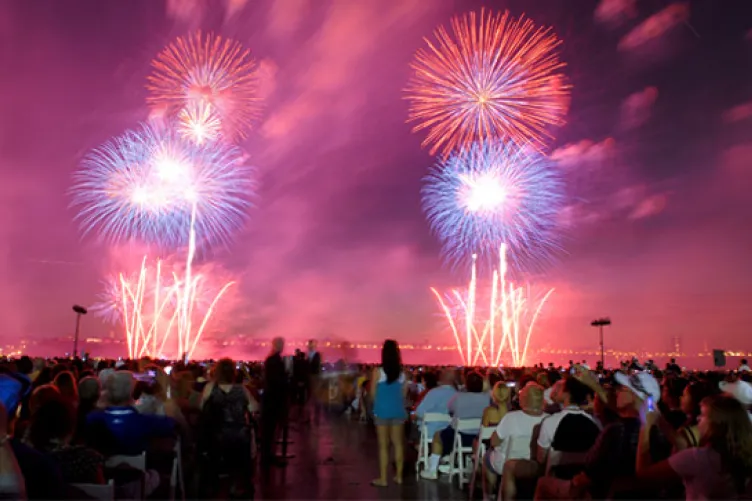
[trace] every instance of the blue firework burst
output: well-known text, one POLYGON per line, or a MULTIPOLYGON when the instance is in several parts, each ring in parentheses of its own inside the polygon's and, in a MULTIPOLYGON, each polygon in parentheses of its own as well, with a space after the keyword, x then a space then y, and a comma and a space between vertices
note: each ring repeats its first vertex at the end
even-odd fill
POLYGON ((520 147, 512 143, 477 143, 454 154, 445 160, 439 160, 425 179, 422 194, 423 208, 432 231, 442 243, 444 257, 452 267, 469 263, 476 253, 480 263, 493 263, 498 259, 500 244, 505 243, 510 248, 512 261, 518 268, 536 267, 551 257, 553 251, 558 248, 556 217, 563 204, 563 186, 560 178, 546 157, 530 148, 520 147))
POLYGON ((101 239, 114 243, 135 240, 171 249, 187 244, 191 219, 195 209, 195 229, 199 246, 227 244, 235 233, 245 222, 255 188, 251 170, 245 165, 245 157, 238 147, 221 143, 199 145, 185 140, 170 127, 159 127, 144 123, 140 128, 116 137, 88 154, 75 174, 71 192, 79 223, 85 233, 97 233, 101 239))

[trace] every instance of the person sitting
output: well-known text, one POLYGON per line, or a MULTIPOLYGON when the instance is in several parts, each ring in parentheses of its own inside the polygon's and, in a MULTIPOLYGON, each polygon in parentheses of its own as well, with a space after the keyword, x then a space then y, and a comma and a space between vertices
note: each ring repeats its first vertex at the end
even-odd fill
POLYGON ((510 389, 505 381, 500 381, 495 383, 491 391, 491 404, 484 410, 481 424, 485 427, 496 426, 508 412, 511 393, 510 389))
POLYGON ((416 409, 420 404, 428 393, 434 388, 438 387, 439 383, 436 373, 431 371, 426 371, 421 377, 423 388, 422 390, 416 397, 413 404, 413 408, 416 409))
POLYGON ((512 411, 504 415, 498 424, 490 440, 491 447, 485 456, 483 461, 485 476, 489 492, 494 492, 497 480, 500 475, 504 474, 503 489, 503 499, 513 499, 517 493, 516 480, 522 478, 536 478, 539 467, 534 460, 535 451, 530 447, 534 440, 536 430, 546 416, 543 412, 543 388, 536 384, 529 384, 520 391, 519 399, 521 410, 512 411), (504 466, 509 463, 508 467, 504 466))
MULTIPOLYGON (((484 379, 478 372, 472 372, 466 376, 466 392, 459 392, 449 401, 448 406, 449 413, 456 419, 481 419, 484 411, 489 402, 489 395, 483 392, 484 379)), ((432 443, 432 452, 426 469, 421 472, 421 477, 428 479, 437 479, 439 462, 442 456, 450 454, 453 450, 456 431, 452 425, 435 433, 432 443)), ((477 436, 477 432, 471 434, 459 432, 463 447, 471 447, 477 436)))
POLYGON ((58 465, 63 479, 67 483, 83 483, 104 484, 104 456, 92 449, 78 445, 71 445, 71 441, 74 435, 76 422, 74 410, 67 399, 62 395, 44 402, 41 406, 32 416, 26 440, 29 445, 53 458, 58 465))
POLYGON ((712 389, 707 383, 699 381, 695 381, 686 386, 681 398, 681 409, 685 415, 685 421, 682 427, 678 431, 673 440, 674 450, 677 451, 699 446, 700 435, 698 424, 701 408, 701 403, 705 398, 713 393, 712 389))
POLYGON ((69 402, 74 409, 78 406, 79 402, 78 386, 75 378, 72 372, 68 371, 63 371, 56 376, 53 382, 54 386, 58 388, 61 396, 69 402))
POLYGON ((701 403, 700 432, 700 446, 683 450, 658 463, 652 463, 649 447, 650 431, 660 417, 654 412, 648 412, 645 417, 645 425, 640 435, 635 467, 638 483, 658 488, 683 481, 687 499, 749 499, 749 488, 752 477, 752 427, 745 408, 738 400, 725 395, 717 395, 704 398, 701 403))
POLYGON ((88 416, 86 427, 90 433, 88 443, 106 455, 139 455, 148 448, 150 440, 156 438, 165 438, 174 436, 175 430, 175 421, 169 417, 145 414, 139 413, 133 404, 134 377, 130 371, 118 371, 106 379, 106 400, 104 409, 92 411, 88 416))
POLYGON ((8 436, 8 414, 4 405, 0 402, 0 496, 4 499, 26 499, 26 483, 11 443, 8 436))
POLYGON ((446 427, 450 420, 448 414, 448 407, 450 400, 458 393, 454 387, 454 372, 447 370, 442 373, 438 386, 427 393, 415 410, 414 415, 420 422, 424 417, 426 413, 438 413, 447 414, 447 421, 437 421, 426 423, 426 430, 429 437, 433 437, 437 432, 446 427))
MULTIPOLYGON (((587 453, 584 470, 571 480, 564 480, 551 477, 546 477, 539 480, 534 499, 569 499, 589 495, 594 499, 604 499, 611 491, 615 480, 634 476, 638 442, 641 424, 639 414, 641 409, 650 398, 655 405, 659 401, 661 392, 660 386, 653 376, 646 372, 639 372, 630 377, 618 371, 615 375, 615 382, 619 385, 616 396, 616 404, 619 420, 606 426, 598 436, 596 442, 587 453)), ((596 378, 589 372, 583 372, 577 376, 584 383, 593 389, 599 386, 596 378)), ((605 392, 600 389, 598 398, 604 398, 605 392)))
POLYGON ((1 471, 16 477, 15 481, 11 478, 6 478, 6 491, 18 491, 18 496, 9 495, 11 498, 22 497, 22 490, 28 499, 59 499, 65 496, 65 487, 57 464, 51 459, 21 441, 19 433, 15 433, 12 438, 8 438, 11 432, 18 429, 16 422, 17 408, 21 400, 23 388, 18 387, 19 393, 13 394, 7 391, 0 398, 0 447, 4 448, 5 444, 9 444, 12 450, 12 458, 8 451, 0 451, 0 456, 4 456, 6 460, 0 467, 1 471), (21 477, 24 485, 21 491, 17 484, 19 479, 13 465, 13 457, 20 469, 21 477))
MULTIPOLYGON (((549 416, 543 421, 538 442, 537 460, 542 465, 546 465, 550 449, 563 453, 586 453, 594 443, 600 431, 600 424, 584 410, 589 404, 589 396, 593 394, 590 389, 573 376, 568 376, 564 381, 559 396, 562 402, 562 410, 549 416)), ((556 468, 555 474, 564 478, 572 478, 580 464, 569 466, 563 465, 556 468)))
POLYGON ((83 443, 85 439, 85 426, 89 413, 95 409, 100 398, 101 389, 99 380, 95 377, 85 377, 78 383, 79 403, 77 410, 77 416, 76 435, 74 439, 74 443, 83 443))
POLYGON ((683 394, 689 382, 684 378, 678 377, 667 377, 662 384, 662 391, 660 404, 662 413, 664 418, 673 429, 677 430, 687 422, 687 415, 682 408, 683 394))

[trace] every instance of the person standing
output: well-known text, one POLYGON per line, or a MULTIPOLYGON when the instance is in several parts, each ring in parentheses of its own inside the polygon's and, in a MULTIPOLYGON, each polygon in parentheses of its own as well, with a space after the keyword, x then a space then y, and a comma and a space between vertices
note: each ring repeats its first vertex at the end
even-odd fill
POLYGON ((403 372, 399 347, 395 340, 386 340, 383 345, 381 357, 381 367, 374 369, 371 381, 371 392, 374 402, 373 413, 377 431, 379 454, 380 477, 372 481, 372 485, 379 487, 387 487, 387 474, 389 463, 389 449, 390 441, 394 448, 396 471, 394 480, 397 484, 401 484, 403 479, 404 453, 404 423, 407 417, 405 401, 405 396, 407 389, 406 379, 403 372))
POLYGON ((322 368, 321 356, 317 349, 317 342, 311 338, 308 342, 308 349, 306 357, 308 369, 308 379, 306 391, 306 400, 310 409, 307 422, 311 421, 311 415, 317 423, 319 419, 320 407, 317 396, 320 386, 320 380, 322 368))
POLYGON ((270 354, 264 362, 264 386, 262 400, 261 423, 262 427, 261 446, 261 463, 263 467, 268 469, 274 462, 274 446, 276 442, 277 433, 287 418, 288 390, 288 375, 282 355, 284 347, 284 338, 279 337, 272 339, 272 349, 270 354))

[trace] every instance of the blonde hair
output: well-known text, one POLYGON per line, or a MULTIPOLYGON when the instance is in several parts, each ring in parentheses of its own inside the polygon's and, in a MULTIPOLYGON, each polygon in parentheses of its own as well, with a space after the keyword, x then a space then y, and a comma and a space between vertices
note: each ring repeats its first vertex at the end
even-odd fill
POLYGON ((509 401, 510 395, 510 389, 507 387, 505 382, 501 381, 495 384, 492 390, 492 396, 493 400, 497 403, 505 403, 509 401))
POLYGON ((523 410, 527 411, 538 412, 542 411, 543 407, 544 393, 543 387, 536 383, 530 382, 520 391, 520 404, 523 410))

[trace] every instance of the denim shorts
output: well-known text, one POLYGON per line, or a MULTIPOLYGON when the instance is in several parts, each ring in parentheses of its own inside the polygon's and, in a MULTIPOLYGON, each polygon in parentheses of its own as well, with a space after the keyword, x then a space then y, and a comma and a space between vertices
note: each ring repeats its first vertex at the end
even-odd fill
POLYGON ((384 418, 374 417, 374 421, 375 425, 380 426, 394 426, 403 425, 406 419, 404 418, 384 418))

